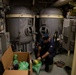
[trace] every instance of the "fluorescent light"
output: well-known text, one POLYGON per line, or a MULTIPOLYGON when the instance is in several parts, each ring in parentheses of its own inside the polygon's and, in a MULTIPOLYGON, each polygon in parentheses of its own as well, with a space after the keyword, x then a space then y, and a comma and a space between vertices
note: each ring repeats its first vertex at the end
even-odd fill
POLYGON ((66 1, 64 0, 58 0, 61 2, 66 1))

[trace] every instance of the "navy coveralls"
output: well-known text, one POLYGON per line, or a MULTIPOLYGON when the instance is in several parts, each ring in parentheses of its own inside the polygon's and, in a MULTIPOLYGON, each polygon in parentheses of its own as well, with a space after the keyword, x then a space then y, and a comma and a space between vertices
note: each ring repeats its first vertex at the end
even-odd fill
POLYGON ((48 52, 50 53, 45 59, 45 66, 50 66, 48 65, 53 64, 53 58, 55 55, 55 43, 53 39, 52 39, 47 43, 45 43, 41 42, 40 45, 42 48, 42 50, 40 52, 40 56, 44 55, 47 51, 48 52))

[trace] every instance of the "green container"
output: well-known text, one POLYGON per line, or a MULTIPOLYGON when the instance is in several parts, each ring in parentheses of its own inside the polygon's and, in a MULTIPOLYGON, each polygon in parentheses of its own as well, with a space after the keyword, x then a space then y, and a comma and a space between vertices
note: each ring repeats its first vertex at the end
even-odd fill
POLYGON ((33 71, 34 71, 38 74, 39 74, 42 63, 43 62, 39 61, 38 64, 33 64, 33 68, 32 66, 33 71))
POLYGON ((27 62, 23 61, 24 62, 20 62, 19 65, 19 70, 28 70, 29 64, 27 62))
POLYGON ((18 56, 19 55, 15 54, 14 55, 13 59, 16 60, 17 60, 18 56))
POLYGON ((14 60, 13 63, 13 65, 15 65, 19 63, 18 60, 14 60))

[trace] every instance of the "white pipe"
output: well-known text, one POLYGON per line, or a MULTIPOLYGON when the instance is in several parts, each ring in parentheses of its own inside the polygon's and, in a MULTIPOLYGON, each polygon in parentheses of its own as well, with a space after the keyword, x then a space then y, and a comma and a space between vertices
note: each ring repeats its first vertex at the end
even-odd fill
POLYGON ((72 69, 71 75, 76 75, 76 32, 75 34, 75 41, 74 52, 73 60, 72 69))

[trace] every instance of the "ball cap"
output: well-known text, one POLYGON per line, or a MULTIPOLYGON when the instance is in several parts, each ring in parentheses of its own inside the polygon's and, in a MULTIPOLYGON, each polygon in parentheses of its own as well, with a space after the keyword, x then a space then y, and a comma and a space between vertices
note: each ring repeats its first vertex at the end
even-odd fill
POLYGON ((43 40, 47 40, 49 37, 49 35, 48 34, 44 34, 43 36, 43 40))

